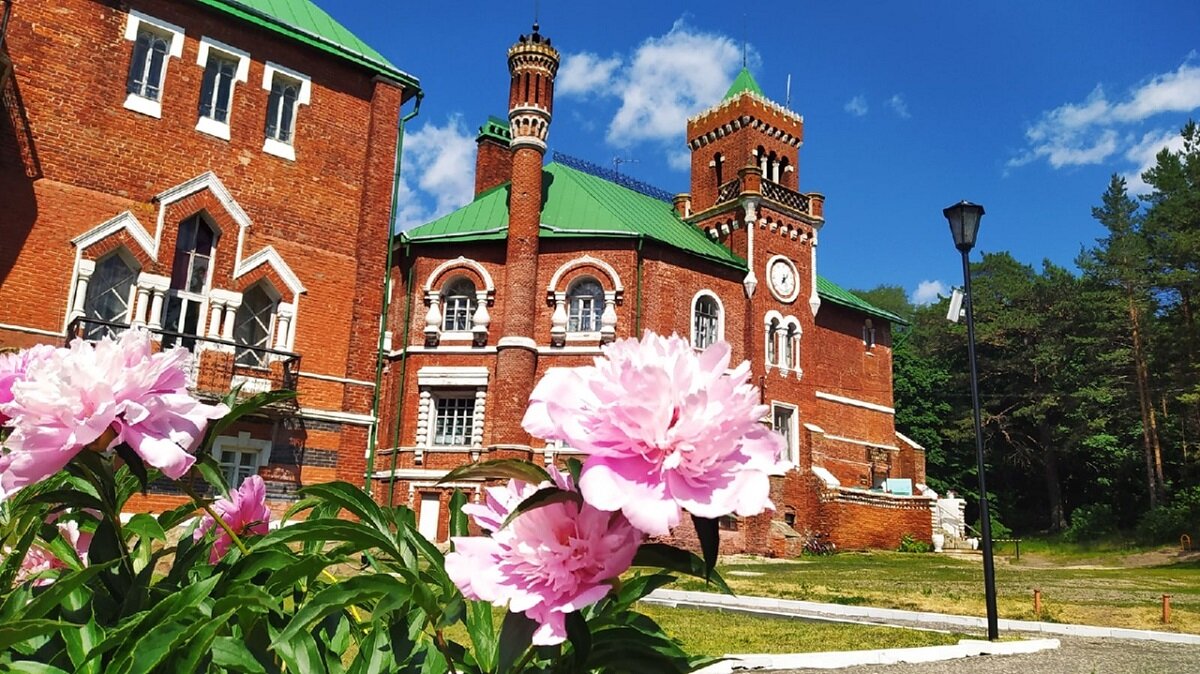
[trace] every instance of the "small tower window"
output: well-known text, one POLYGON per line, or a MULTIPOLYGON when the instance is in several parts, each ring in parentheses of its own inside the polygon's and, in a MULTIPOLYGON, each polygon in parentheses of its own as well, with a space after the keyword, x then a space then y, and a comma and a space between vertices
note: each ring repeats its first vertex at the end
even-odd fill
POLYGON ((788 369, 798 369, 799 343, 799 332, 796 324, 789 324, 786 329, 785 338, 784 361, 784 367, 788 369))
POLYGON ((869 350, 873 349, 876 343, 876 333, 871 319, 867 319, 864 323, 862 330, 862 337, 865 348, 869 350))
POLYGON ((766 338, 766 357, 767 365, 778 365, 778 340, 780 329, 780 323, 778 319, 773 319, 769 322, 766 338))

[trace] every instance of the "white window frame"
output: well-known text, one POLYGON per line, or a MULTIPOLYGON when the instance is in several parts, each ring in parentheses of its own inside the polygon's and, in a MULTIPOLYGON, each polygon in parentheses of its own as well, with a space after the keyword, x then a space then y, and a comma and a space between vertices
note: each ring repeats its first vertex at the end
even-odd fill
MULTIPOLYGON (((589 342, 599 340, 601 335, 603 314, 608 303, 607 293, 601 280, 593 275, 583 275, 571 280, 567 286, 565 294, 565 306, 567 314, 566 327, 566 341, 584 341, 589 342), (586 296, 594 302, 589 313, 593 317, 591 330, 570 330, 571 318, 574 313, 572 291, 580 285, 589 281, 597 285, 601 292, 599 298, 586 296), (595 304, 598 300, 599 304, 595 304)), ((578 317, 582 319, 584 315, 581 309, 578 317)))
POLYGON ((764 354, 765 368, 768 372, 773 368, 782 368, 781 362, 780 339, 779 333, 783 330, 785 323, 784 317, 778 311, 772 310, 766 313, 764 317, 764 354), (775 322, 778 330, 774 335, 771 330, 773 321, 775 322))
MULTIPOLYGON (((282 303, 282 298, 273 285, 264 280, 253 284, 242 293, 242 299, 236 309, 230 309, 234 312, 233 341, 243 347, 250 353, 259 353, 255 349, 273 349, 277 342, 276 330, 279 320, 280 312, 279 308, 282 303), (265 327, 266 331, 264 343, 260 345, 255 345, 241 342, 238 338, 240 328, 250 309, 245 299, 247 294, 255 288, 260 289, 271 302, 269 315, 265 327)), ((274 358, 274 354, 262 354, 266 357, 256 364, 238 362, 242 357, 242 353, 238 353, 235 346, 235 363, 243 367, 249 367, 259 369, 266 369, 274 358)))
POLYGON ((102 264, 115 257, 121 260, 128 268, 134 272, 134 279, 130 286, 125 299, 126 309, 124 317, 115 317, 114 322, 130 324, 134 318, 138 288, 138 278, 142 271, 141 265, 123 245, 94 261, 90 260, 81 260, 80 264, 81 270, 86 264, 89 280, 88 291, 85 295, 82 307, 85 318, 91 318, 91 306, 87 301, 95 297, 97 279, 95 277, 95 270, 102 264))
POLYGON ((725 315, 723 303, 715 292, 704 288, 695 294, 692 299, 690 317, 691 345, 696 349, 703 349, 718 342, 724 341, 725 315), (698 343, 697 322, 698 305, 702 298, 710 298, 716 303, 716 321, 714 338, 710 344, 701 345, 698 343))
POLYGON ((876 330, 872 319, 869 318, 864 320, 862 331, 862 338, 864 346, 868 353, 872 351, 876 345, 876 330))
POLYGON ((439 326, 441 337, 445 339, 472 339, 475 323, 475 315, 481 302, 486 302, 486 297, 481 301, 479 291, 473 279, 463 273, 450 276, 442 286, 440 292, 442 319, 439 326), (451 330, 446 327, 451 311, 450 301, 451 297, 465 297, 461 295, 450 296, 449 291, 452 285, 464 280, 472 286, 472 295, 467 297, 468 308, 466 326, 460 330, 451 330))
MULTIPOLYGON (((229 475, 222 460, 222 454, 226 451, 232 451, 241 454, 256 454, 253 474, 268 464, 272 444, 270 440, 251 439, 250 433, 244 431, 235 436, 222 435, 215 438, 212 448, 212 456, 221 467, 223 474, 228 481, 229 475)), ((237 489, 241 484, 229 484, 230 488, 237 489)))
POLYGON ((483 431, 486 418, 487 394, 489 371, 486 366, 423 366, 417 374, 420 401, 415 440, 415 460, 419 466, 423 463, 425 451, 470 451, 474 459, 482 450, 483 431), (437 429, 437 399, 447 397, 474 397, 474 403, 471 436, 466 445, 434 445, 437 429))
POLYGON ((803 336, 803 331, 800 322, 793 316, 786 316, 781 324, 779 349, 780 357, 779 367, 783 370, 793 371, 799 377, 803 371, 801 365, 801 344, 803 336), (788 339, 789 328, 795 328, 795 337, 794 341, 788 339), (790 367, 788 363, 789 358, 791 362, 790 367))
MULTIPOLYGON (((228 141, 230 137, 230 133, 233 111, 233 101, 236 94, 236 86, 238 82, 245 83, 248 79, 250 56, 248 52, 233 47, 204 35, 199 44, 196 63, 202 68, 202 74, 207 69, 209 57, 215 53, 219 57, 235 61, 236 65, 235 75, 230 87, 227 119, 223 122, 210 117, 201 116, 197 107, 198 122, 195 128, 198 131, 228 141)), ((215 87, 212 95, 218 95, 215 87)))
MULTIPOLYGON (((131 42, 135 51, 138 35, 144 24, 147 29, 168 39, 169 44, 160 75, 159 98, 155 100, 128 91, 123 105, 126 109, 155 118, 162 118, 162 99, 165 94, 165 85, 170 58, 181 58, 184 41, 184 28, 131 9, 127 16, 124 34, 125 40, 131 42)), ((128 71, 126 71, 126 86, 128 86, 128 71)), ((134 58, 132 52, 130 58, 134 58)))
POLYGON ((295 161, 295 147, 298 110, 300 105, 309 105, 311 97, 311 77, 269 61, 265 64, 262 88, 270 94, 276 76, 279 75, 299 82, 299 90, 292 114, 291 142, 287 143, 266 136, 266 129, 264 125, 264 141, 263 152, 291 161, 295 161))
POLYGON ((799 466, 799 407, 793 404, 776 401, 772 401, 771 408, 771 427, 775 429, 777 410, 786 410, 790 415, 788 434, 784 434, 785 440, 789 440, 785 449, 786 453, 786 459, 794 466, 799 466))
MULTIPOLYGON (((188 273, 184 281, 185 289, 168 288, 163 307, 162 320, 164 329, 183 334, 190 334, 182 329, 186 320, 188 304, 195 304, 198 308, 198 316, 195 335, 197 344, 202 343, 210 328, 207 322, 210 317, 210 295, 213 289, 212 284, 219 244, 223 232, 205 212, 198 212, 179 221, 176 226, 176 248, 171 251, 173 266, 178 244, 179 227, 189 219, 198 218, 213 231, 213 243, 210 251, 205 281, 202 291, 197 293, 186 289, 195 258, 194 254, 189 257, 188 273), (168 325, 166 321, 169 305, 173 298, 180 299, 181 307, 177 325, 168 325)), ((175 271, 172 266, 171 273, 175 271)))
POLYGON ((478 403, 475 389, 447 389, 435 390, 432 395, 432 407, 430 411, 430 418, 429 433, 426 444, 431 448, 443 449, 448 448, 457 449, 475 446, 471 439, 479 433, 476 427, 476 407, 478 403), (441 401, 459 400, 468 402, 468 413, 463 417, 468 425, 465 436, 465 442, 457 443, 438 442, 439 411, 438 406, 441 401))

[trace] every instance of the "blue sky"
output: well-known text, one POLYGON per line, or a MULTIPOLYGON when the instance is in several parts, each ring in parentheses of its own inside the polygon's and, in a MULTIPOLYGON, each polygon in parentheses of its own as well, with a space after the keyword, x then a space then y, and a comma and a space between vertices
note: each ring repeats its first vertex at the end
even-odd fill
MULTIPOLYGON (((962 198, 987 207, 976 252, 1009 250, 1020 260, 1038 266, 1044 258, 1069 267, 1081 249, 1103 233, 1091 215, 1112 173, 1127 175, 1133 186, 1158 147, 1177 141, 1179 129, 1200 107, 1200 2, 974 2, 931 0, 916 2, 758 2, 742 12, 729 2, 546 2, 539 3, 542 30, 563 54, 549 142, 551 148, 609 166, 615 157, 632 160, 621 171, 672 192, 687 191, 683 119, 717 101, 741 65, 744 44, 751 69, 767 96, 782 103, 791 74, 791 108, 805 116, 806 134, 799 165, 801 191, 821 191, 828 198, 818 263, 820 272, 846 288, 899 284, 920 300, 961 281, 961 268, 940 209, 962 198)), ((406 137, 401 225, 419 224, 471 199, 476 130, 489 114, 505 116, 507 97, 506 49, 532 22, 534 3, 457 2, 409 3, 360 0, 317 0, 330 13, 401 68, 419 77, 427 96, 406 137)))

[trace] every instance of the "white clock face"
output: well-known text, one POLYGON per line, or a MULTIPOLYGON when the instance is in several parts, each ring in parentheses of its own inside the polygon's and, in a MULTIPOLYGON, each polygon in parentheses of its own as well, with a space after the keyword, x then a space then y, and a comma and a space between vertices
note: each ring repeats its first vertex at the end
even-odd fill
POLYGON ((782 299, 793 300, 797 282, 795 268, 784 259, 777 259, 772 263, 770 271, 770 279, 772 287, 776 294, 782 299))

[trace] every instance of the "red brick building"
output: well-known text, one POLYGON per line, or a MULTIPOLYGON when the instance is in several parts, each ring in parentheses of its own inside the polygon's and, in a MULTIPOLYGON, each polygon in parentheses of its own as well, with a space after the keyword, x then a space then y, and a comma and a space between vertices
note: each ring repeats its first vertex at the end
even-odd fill
POLYGON ((478 484, 436 485, 449 469, 469 461, 513 457, 551 463, 573 451, 528 437, 519 424, 534 383, 550 368, 588 364, 606 342, 650 330, 687 336, 698 349, 722 338, 732 345, 734 360, 748 359, 772 416, 769 421, 787 437, 795 469, 774 480, 776 513, 723 524, 726 550, 795 555, 807 534, 828 535, 839 547, 895 547, 904 533, 929 540, 933 498, 924 492, 924 450, 895 432, 892 387, 891 326, 899 318, 862 300, 817 275, 817 245, 824 223, 822 194, 800 192, 798 170, 803 117, 767 99, 745 69, 723 99, 687 122, 687 140, 692 153, 691 192, 671 198, 565 158, 544 164, 559 54, 536 28, 509 49, 509 120, 491 119, 479 130, 475 200, 453 213, 402 234, 395 247, 390 341, 378 460, 372 468, 377 499, 413 505, 422 532, 441 541, 446 535, 447 487, 477 488, 478 484))
MULTIPOLYGON (((215 453, 232 481, 260 471, 276 504, 287 501, 300 484, 339 478, 362 484, 375 417, 376 364, 402 104, 420 94, 418 80, 401 71, 307 0, 54 0, 5 1, 0 73, 0 347, 63 342, 69 335, 95 336, 130 325, 147 326, 166 344, 182 343, 198 353, 194 387, 203 395, 218 395, 239 384, 247 391, 281 387, 298 390, 297 401, 243 425, 218 441, 215 453)), ((139 507, 163 507, 180 498, 159 490, 139 507)))

